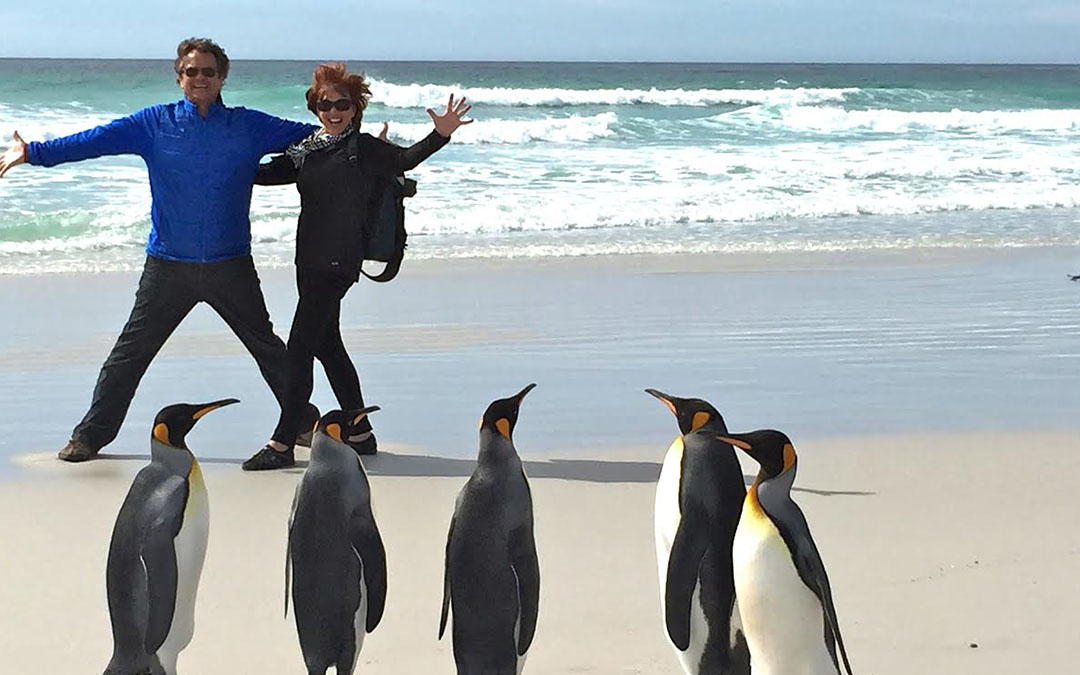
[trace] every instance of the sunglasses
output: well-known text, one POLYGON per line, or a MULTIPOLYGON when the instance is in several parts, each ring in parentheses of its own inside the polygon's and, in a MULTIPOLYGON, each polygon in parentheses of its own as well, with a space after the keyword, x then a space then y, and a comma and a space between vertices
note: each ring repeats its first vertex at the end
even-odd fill
POLYGON ((326 99, 322 99, 317 102, 316 106, 319 111, 326 112, 333 110, 341 111, 343 112, 349 110, 353 105, 352 101, 348 99, 338 99, 333 101, 326 99))
POLYGON ((215 68, 209 67, 204 67, 200 68, 196 67, 188 67, 180 70, 180 72, 190 78, 195 78, 201 71, 201 74, 208 78, 212 78, 216 77, 218 72, 215 68))

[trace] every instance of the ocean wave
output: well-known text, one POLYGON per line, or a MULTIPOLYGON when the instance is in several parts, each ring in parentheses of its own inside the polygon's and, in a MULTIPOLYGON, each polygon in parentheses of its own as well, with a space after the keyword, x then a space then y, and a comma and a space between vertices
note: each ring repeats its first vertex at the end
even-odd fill
MULTIPOLYGON (((563 143, 582 142, 613 136, 619 117, 613 112, 606 112, 593 116, 576 116, 530 120, 479 120, 473 124, 465 125, 455 132, 453 138, 455 143, 474 144, 525 144, 535 142, 563 143)), ((389 136, 392 141, 411 143, 418 141, 431 132, 433 126, 429 123, 391 123, 389 136)), ((380 124, 364 125, 363 131, 377 135, 381 128, 380 124)))
POLYGON ((779 128, 789 131, 829 134, 844 133, 906 134, 924 132, 982 135, 986 136, 1019 133, 1042 134, 1067 134, 1080 133, 1080 109, 1040 109, 1005 111, 971 111, 956 109, 946 112, 881 110, 848 110, 832 106, 778 105, 748 108, 707 118, 706 123, 724 126, 734 125, 744 128, 779 128))
POLYGON ((630 105, 691 106, 780 104, 808 104, 844 101, 847 95, 857 92, 858 88, 791 88, 779 87, 768 89, 633 89, 622 88, 600 89, 470 87, 460 84, 396 84, 372 79, 373 102, 392 108, 436 107, 444 102, 450 93, 465 95, 471 103, 493 106, 528 107, 559 107, 589 105, 630 105))

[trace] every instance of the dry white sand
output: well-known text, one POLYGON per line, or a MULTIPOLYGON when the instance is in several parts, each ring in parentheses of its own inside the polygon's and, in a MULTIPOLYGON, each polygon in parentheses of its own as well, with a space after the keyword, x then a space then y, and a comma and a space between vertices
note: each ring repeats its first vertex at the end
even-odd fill
MULTIPOLYGON (((1080 433, 1014 434, 871 438, 799 443, 800 465, 795 497, 806 513, 830 573, 843 634, 856 672, 863 675, 1064 673, 1076 671, 1072 649, 1080 614, 1080 541, 1074 532, 1080 497, 1071 477, 1080 474, 1080 433)), ((665 448, 628 448, 619 457, 557 462, 530 460, 542 578, 540 619, 526 673, 680 673, 677 662, 662 634, 652 533, 654 483, 665 448)), ((131 478, 146 458, 107 459, 70 466, 41 455, 23 458, 22 480, 0 483, 0 673, 101 673, 111 650, 104 581, 105 558, 112 525, 131 478)), ((303 673, 292 617, 283 619, 284 538, 288 508, 300 470, 250 475, 231 463, 205 466, 212 511, 211 539, 198 601, 195 639, 179 660, 183 673, 303 673)), ((445 536, 454 498, 471 469, 472 462, 410 455, 393 448, 369 463, 378 518, 387 549, 390 578, 387 609, 382 624, 365 642, 359 673, 454 673, 449 636, 436 642, 445 536)))

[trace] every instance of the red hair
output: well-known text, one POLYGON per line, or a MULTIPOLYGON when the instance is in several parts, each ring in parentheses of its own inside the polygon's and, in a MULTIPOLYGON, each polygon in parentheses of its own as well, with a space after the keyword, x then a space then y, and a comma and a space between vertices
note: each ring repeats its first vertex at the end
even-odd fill
POLYGON ((321 63, 314 71, 312 83, 306 93, 307 107, 313 114, 317 114, 316 104, 323 96, 326 90, 332 87, 343 93, 356 106, 357 112, 354 122, 358 123, 371 95, 371 93, 363 73, 350 73, 343 62, 321 63))

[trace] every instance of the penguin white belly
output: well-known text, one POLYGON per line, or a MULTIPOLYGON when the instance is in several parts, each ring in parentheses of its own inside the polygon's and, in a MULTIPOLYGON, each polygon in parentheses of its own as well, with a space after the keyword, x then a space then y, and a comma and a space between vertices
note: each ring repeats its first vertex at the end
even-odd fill
MULTIPOLYGON (((518 595, 518 614, 515 620, 513 635, 515 655, 516 657, 516 671, 517 675, 521 675, 524 667, 527 653, 519 656, 516 655, 517 647, 520 636, 521 614, 522 614, 521 607, 520 595, 518 595)), ((515 570, 511 565, 510 569, 514 578, 515 588, 520 588, 519 578, 515 570)))
POLYGON ((359 657, 366 635, 366 620, 368 604, 368 590, 364 573, 364 568, 362 560, 357 553, 361 574, 359 583, 359 587, 361 595, 359 605, 354 616, 355 656, 352 669, 347 672, 352 672, 359 657))
MULTIPOLYGON (((678 437, 670 446, 663 463, 656 491, 654 522, 661 609, 661 621, 665 622, 666 610, 666 581, 670 553, 681 519, 679 500, 679 490, 681 479, 681 467, 684 450, 682 437, 678 437)), ((664 633, 676 653, 685 672, 695 675, 699 666, 708 636, 708 626, 700 601, 700 580, 697 580, 691 601, 690 612, 690 642, 686 651, 679 651, 671 642, 665 626, 664 633)))
POLYGON ((681 436, 673 442, 665 456, 656 490, 654 514, 655 537, 661 602, 663 606, 666 589, 666 579, 670 550, 675 538, 681 518, 681 514, 678 500, 681 475, 681 465, 684 447, 681 436))
POLYGON ((169 632, 158 652, 159 659, 168 675, 175 675, 178 655, 190 642, 194 633, 194 614, 197 591, 206 552, 209 529, 208 495, 197 460, 193 465, 188 479, 189 493, 181 528, 174 541, 177 566, 177 583, 175 608, 169 632))
POLYGON ((824 641, 823 611, 820 601, 799 577, 786 544, 777 529, 762 511, 752 507, 748 498, 734 541, 733 556, 735 584, 741 621, 751 655, 752 672, 756 675, 838 675, 824 641))

